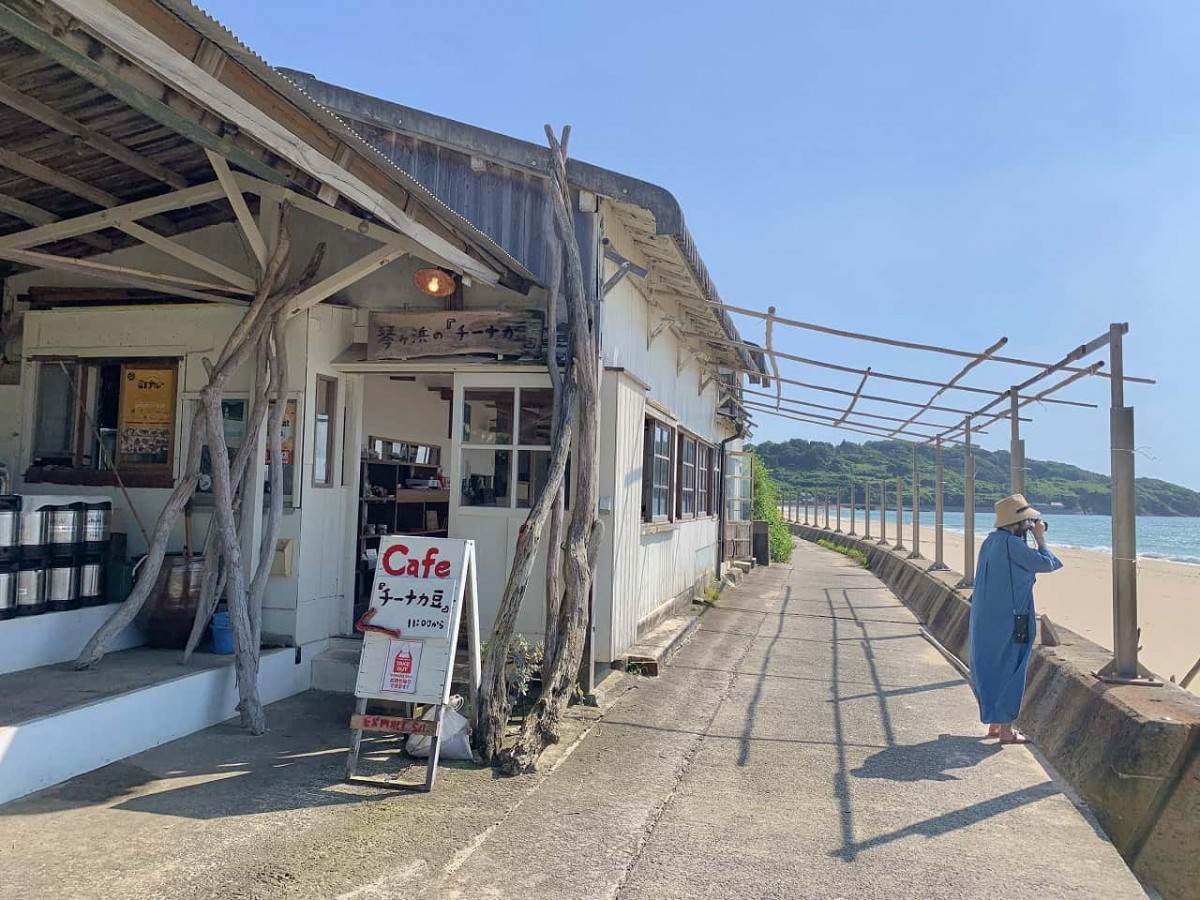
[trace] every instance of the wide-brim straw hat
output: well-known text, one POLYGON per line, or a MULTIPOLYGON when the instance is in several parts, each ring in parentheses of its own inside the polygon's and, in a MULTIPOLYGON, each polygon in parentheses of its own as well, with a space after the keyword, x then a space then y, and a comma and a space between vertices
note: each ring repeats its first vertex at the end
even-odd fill
POLYGON ((1014 494, 998 501, 994 505, 996 518, 995 527, 1002 528, 1029 519, 1036 519, 1042 515, 1039 511, 1030 506, 1022 494, 1014 494))

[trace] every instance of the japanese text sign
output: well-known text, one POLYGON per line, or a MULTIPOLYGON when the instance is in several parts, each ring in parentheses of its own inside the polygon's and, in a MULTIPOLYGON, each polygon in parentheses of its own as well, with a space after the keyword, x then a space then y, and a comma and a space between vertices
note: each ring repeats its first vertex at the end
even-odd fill
POLYGON ((516 356, 540 356, 543 349, 543 313, 538 310, 458 310, 431 312, 374 312, 369 315, 367 355, 368 360, 409 359, 420 357, 477 354, 516 356))

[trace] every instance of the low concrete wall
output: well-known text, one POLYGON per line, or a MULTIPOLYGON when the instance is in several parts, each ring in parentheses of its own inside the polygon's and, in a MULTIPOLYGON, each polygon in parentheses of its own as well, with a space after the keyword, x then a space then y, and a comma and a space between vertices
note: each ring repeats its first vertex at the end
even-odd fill
MULTIPOLYGON (((1160 688, 1108 685, 1092 674, 1110 660, 1112 653, 1056 624, 1059 645, 1035 647, 1020 724, 1057 771, 1081 796, 1133 870, 1167 900, 1195 900, 1200 897, 1200 698, 1171 684, 1160 688)), ((929 632, 961 660, 966 662, 971 592, 953 587, 962 577, 950 571, 933 572, 929 560, 911 560, 871 541, 808 526, 792 525, 793 534, 813 542, 823 539, 865 552, 870 569, 911 608, 929 632)))

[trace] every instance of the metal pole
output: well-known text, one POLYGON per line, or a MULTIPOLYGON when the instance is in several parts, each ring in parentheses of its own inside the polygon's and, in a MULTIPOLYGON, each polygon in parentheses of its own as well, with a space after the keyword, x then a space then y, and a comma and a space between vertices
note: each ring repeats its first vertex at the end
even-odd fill
POLYGON ((972 450, 971 436, 972 420, 970 416, 965 419, 964 462, 964 566, 963 577, 957 586, 963 588, 973 587, 975 572, 975 468, 972 450))
POLYGON ((1158 684, 1152 680, 1139 677, 1138 652, 1139 628, 1138 624, 1136 566, 1136 508, 1134 455, 1135 443, 1133 408, 1124 404, 1123 338, 1128 326, 1121 324, 1111 324, 1109 333, 1111 402, 1110 418, 1114 629, 1114 661, 1100 673, 1107 680, 1131 683, 1158 684))
POLYGON ((802 499, 803 521, 803 525, 809 525, 808 509, 809 507, 809 499, 806 493, 802 492, 802 499))
POLYGON ((856 527, 856 497, 855 484, 851 481, 850 488, 849 506, 850 512, 850 522, 849 535, 853 536, 857 536, 856 527))
POLYGON ((944 484, 941 437, 935 441, 935 463, 936 467, 935 486, 935 560, 930 570, 948 570, 944 560, 944 484))
POLYGON ((886 523, 886 495, 887 481, 880 481, 880 498, 879 502, 880 518, 880 537, 877 544, 881 546, 888 546, 886 523))
POLYGON ((920 549, 920 505, 921 485, 918 446, 914 444, 912 449, 913 455, 912 509, 912 549, 908 557, 910 559, 923 559, 920 549))
POLYGON ((896 513, 897 517, 896 530, 896 541, 893 549, 902 552, 907 549, 903 544, 903 511, 904 489, 904 480, 901 476, 896 479, 897 486, 896 503, 896 513))
POLYGON ((1010 417, 1011 435, 1010 446, 1011 488, 1013 494, 1024 494, 1025 484, 1024 442, 1020 437, 1019 394, 1015 387, 1010 390, 1010 417))
POLYGON ((836 489, 836 522, 835 533, 842 533, 841 523, 842 515, 842 504, 841 489, 840 486, 836 489))
POLYGON ((824 495, 824 527, 827 531, 830 526, 830 498, 827 490, 824 495))
POLYGON ((871 513, 870 490, 870 484, 869 480, 864 483, 864 515, 865 525, 864 537, 867 541, 871 539, 871 534, 870 519, 871 513))

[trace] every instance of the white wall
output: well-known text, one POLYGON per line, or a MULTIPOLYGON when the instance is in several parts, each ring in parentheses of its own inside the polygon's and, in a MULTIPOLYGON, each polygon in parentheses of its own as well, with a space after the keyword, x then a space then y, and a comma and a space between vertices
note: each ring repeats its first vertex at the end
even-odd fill
MULTIPOLYGON (((364 442, 369 435, 411 441, 440 447, 443 472, 447 471, 450 448, 449 430, 450 426, 451 401, 442 399, 439 389, 430 390, 430 376, 412 376, 416 381, 393 381, 385 374, 364 375, 364 400, 363 423, 364 442)), ((450 390, 450 376, 435 377, 450 390)))
MULTIPOLYGON (((603 304, 604 420, 601 449, 602 496, 613 496, 613 509, 607 525, 597 582, 598 604, 605 609, 597 636, 598 654, 617 657, 638 635, 639 625, 662 610, 663 606, 715 571, 718 522, 716 515, 678 521, 666 526, 646 526, 641 520, 643 453, 643 422, 650 413, 716 446, 732 432, 716 415, 718 396, 715 384, 699 389, 704 374, 695 357, 695 348, 680 341, 670 329, 664 329, 648 347, 647 337, 664 315, 677 313, 666 299, 652 309, 637 278, 626 277, 606 296, 603 304)), ((605 234, 616 251, 642 266, 648 263, 613 215, 605 218, 605 234)), ((606 261, 606 277, 616 273, 616 265, 606 261)))

